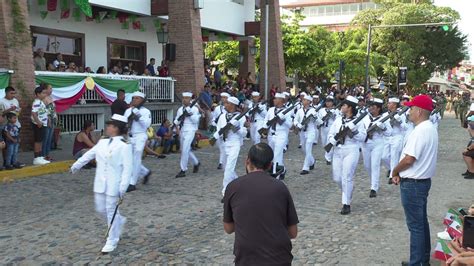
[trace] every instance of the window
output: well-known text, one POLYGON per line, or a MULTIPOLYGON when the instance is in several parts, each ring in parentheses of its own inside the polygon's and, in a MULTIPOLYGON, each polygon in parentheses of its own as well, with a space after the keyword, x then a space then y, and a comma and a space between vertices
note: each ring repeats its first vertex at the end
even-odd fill
POLYGON ((350 14, 350 5, 346 4, 345 4, 343 5, 342 6, 342 15, 345 15, 350 14))
POLYGON ((330 16, 334 15, 334 7, 332 6, 326 6, 326 16, 330 16))
POLYGON ((64 63, 74 62, 78 66, 85 66, 83 49, 84 45, 84 34, 77 33, 39 27, 31 26, 31 30, 33 51, 41 48, 44 52, 47 63, 52 63, 56 58, 56 54, 60 52, 63 56, 64 63))
POLYGON ((146 63, 146 43, 111 38, 107 38, 108 50, 108 67, 109 71, 115 65, 121 66, 125 66, 129 64, 129 63, 133 63, 133 70, 139 73, 139 74, 143 73, 146 63))
POLYGON ((341 5, 335 5, 334 8, 334 14, 332 15, 341 15, 341 7, 342 9, 341 5))

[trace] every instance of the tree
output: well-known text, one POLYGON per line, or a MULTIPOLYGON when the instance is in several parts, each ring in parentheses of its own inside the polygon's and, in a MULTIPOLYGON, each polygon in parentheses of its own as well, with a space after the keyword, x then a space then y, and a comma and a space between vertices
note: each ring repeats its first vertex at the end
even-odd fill
MULTIPOLYGON (((387 58, 386 62, 382 64, 383 75, 396 77, 398 67, 404 66, 408 67, 408 89, 414 90, 426 82, 435 70, 445 70, 456 66, 466 55, 466 37, 455 27, 450 27, 450 31, 426 31, 425 27, 400 27, 376 29, 373 31, 372 52, 381 54, 387 58)), ((361 11, 352 21, 353 25, 360 26, 366 28, 370 25, 412 24, 444 22, 456 22, 460 18, 458 13, 450 8, 438 7, 420 0, 421 4, 411 4, 412 1, 382 0, 382 9, 361 11)), ((373 53, 370 58, 373 59, 373 53)))
POLYGON ((206 57, 214 61, 218 61, 222 62, 219 65, 221 70, 226 69, 236 72, 238 71, 239 65, 238 59, 239 53, 239 41, 215 41, 213 42, 209 42, 206 44, 205 51, 206 57))

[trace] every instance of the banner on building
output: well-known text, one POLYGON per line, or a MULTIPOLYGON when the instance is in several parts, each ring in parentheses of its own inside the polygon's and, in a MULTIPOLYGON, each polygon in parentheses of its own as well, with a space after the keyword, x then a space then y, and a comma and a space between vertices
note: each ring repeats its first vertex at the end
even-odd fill
POLYGON ((10 79, 10 74, 8 73, 0 73, 0 98, 4 98, 5 94, 5 89, 8 85, 9 87, 10 79))

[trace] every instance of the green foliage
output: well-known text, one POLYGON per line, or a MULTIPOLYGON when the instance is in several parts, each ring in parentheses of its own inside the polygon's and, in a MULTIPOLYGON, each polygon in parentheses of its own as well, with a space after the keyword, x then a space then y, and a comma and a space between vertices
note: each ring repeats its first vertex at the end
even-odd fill
POLYGON ((207 42, 205 49, 205 53, 207 58, 211 59, 211 61, 220 61, 222 62, 219 66, 221 70, 226 69, 232 70, 234 71, 238 70, 239 66, 238 58, 239 54, 239 41, 216 41, 214 42, 207 42))

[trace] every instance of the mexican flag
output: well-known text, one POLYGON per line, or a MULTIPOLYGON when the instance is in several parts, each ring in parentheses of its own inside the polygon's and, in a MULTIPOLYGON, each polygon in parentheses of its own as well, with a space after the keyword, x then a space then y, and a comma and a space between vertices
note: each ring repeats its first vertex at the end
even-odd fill
POLYGON ((460 220, 460 213, 459 213, 453 209, 449 209, 447 213, 444 218, 443 223, 445 225, 449 226, 453 220, 457 219, 460 220))
POLYGON ((0 73, 0 98, 4 98, 5 94, 5 89, 8 85, 9 87, 10 78, 10 74, 6 73, 0 73))
POLYGON ((463 224, 461 220, 458 218, 457 218, 450 222, 450 223, 447 227, 447 231, 452 238, 457 238, 462 237, 462 228, 463 224))
POLYGON ((435 251, 433 255, 434 258, 443 261, 447 261, 452 255, 451 251, 449 248, 446 240, 438 239, 437 244, 435 248, 435 251))

